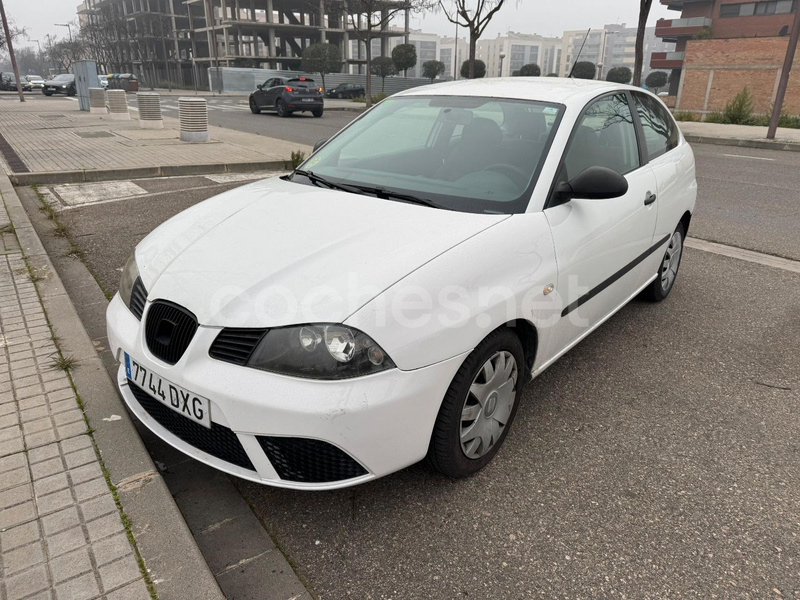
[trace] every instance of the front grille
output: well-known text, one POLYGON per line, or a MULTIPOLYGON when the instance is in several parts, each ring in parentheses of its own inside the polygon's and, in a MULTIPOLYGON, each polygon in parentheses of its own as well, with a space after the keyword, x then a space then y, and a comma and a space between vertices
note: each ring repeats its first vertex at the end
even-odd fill
POLYGON ((254 467, 236 435, 231 429, 213 422, 210 429, 198 424, 168 408, 136 385, 128 379, 128 385, 134 396, 142 408, 157 422, 171 433, 186 443, 214 457, 239 467, 250 470, 255 471, 254 467))
POLYGON ((209 354, 212 358, 239 365, 246 365, 252 353, 268 330, 252 328, 224 328, 218 335, 210 347, 209 354))
POLYGON ((195 315, 178 305, 162 300, 158 300, 152 304, 148 312, 145 327, 145 336, 148 349, 158 358, 169 364, 175 364, 183 355, 190 343, 197 329, 198 325, 195 315))
POLYGON ((130 309, 134 316, 141 321, 142 316, 146 302, 147 292, 142 282, 140 277, 137 277, 132 287, 130 301, 130 309))
POLYGON ((312 483, 320 483, 346 480, 367 474, 366 470, 347 454, 338 448, 326 442, 303 438, 273 437, 257 436, 258 441, 282 480, 312 483))

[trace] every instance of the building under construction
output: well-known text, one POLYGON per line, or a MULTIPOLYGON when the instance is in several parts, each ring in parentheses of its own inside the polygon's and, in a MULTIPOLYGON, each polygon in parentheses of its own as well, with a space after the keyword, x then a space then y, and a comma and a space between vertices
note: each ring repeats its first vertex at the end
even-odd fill
MULTIPOLYGON (((364 72, 365 58, 364 43, 351 44, 367 17, 342 9, 348 5, 345 1, 305 0, 85 0, 78 8, 78 17, 93 56, 107 72, 131 72, 152 85, 164 85, 169 81, 182 86, 208 85, 208 67, 242 67, 299 70, 304 49, 313 43, 328 42, 341 48, 344 72, 364 72)), ((389 55, 391 36, 408 36, 408 11, 399 11, 397 20, 405 22, 405 27, 388 27, 378 34, 382 55, 389 55)), ((389 0, 383 4, 385 15, 400 5, 389 0)))

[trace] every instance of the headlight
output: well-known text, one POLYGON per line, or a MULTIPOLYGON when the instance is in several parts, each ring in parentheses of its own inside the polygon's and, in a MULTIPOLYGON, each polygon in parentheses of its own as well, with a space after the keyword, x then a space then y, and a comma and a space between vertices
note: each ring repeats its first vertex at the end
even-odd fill
POLYGON ((123 268, 119 288, 119 293, 122 300, 129 309, 131 308, 131 296, 134 284, 139 276, 139 272, 134 253, 130 257, 123 268))
POLYGON ((394 364, 385 352, 370 337, 355 329, 336 324, 311 324, 301 326, 270 329, 254 351, 247 364, 251 367, 267 371, 313 379, 334 380, 358 377, 393 368, 394 364))
POLYGON ((63 85, 61 86, 63 90, 64 89, 68 86, 66 85, 63 85))

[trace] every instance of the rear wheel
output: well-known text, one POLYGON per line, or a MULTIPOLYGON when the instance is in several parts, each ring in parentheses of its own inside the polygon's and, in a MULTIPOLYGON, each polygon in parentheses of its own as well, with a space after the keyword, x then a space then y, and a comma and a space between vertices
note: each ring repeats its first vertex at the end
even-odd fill
POLYGON ((317 110, 313 110, 312 113, 313 117, 318 118, 322 117, 323 115, 323 109, 315 109, 317 110))
POLYGON ((489 335, 466 359, 454 378, 443 400, 434 428, 428 452, 428 461, 436 470, 449 477, 458 478, 472 475, 489 463, 498 451, 509 431, 517 410, 520 396, 525 379, 525 366, 523 350, 518 337, 509 329, 498 329, 489 335))
POLYGON ((250 109, 253 114, 260 114, 261 110, 260 108, 253 97, 251 97, 249 101, 249 103, 250 109))
POLYGON ((276 111, 278 116, 283 118, 291 116, 291 111, 289 111, 284 100, 278 99, 276 103, 276 111))
POLYGON ((654 302, 659 302, 665 299, 669 294, 674 286, 677 276, 682 256, 683 244, 685 234, 683 224, 680 223, 671 237, 659 268, 658 274, 655 280, 642 292, 641 297, 646 300, 654 302))

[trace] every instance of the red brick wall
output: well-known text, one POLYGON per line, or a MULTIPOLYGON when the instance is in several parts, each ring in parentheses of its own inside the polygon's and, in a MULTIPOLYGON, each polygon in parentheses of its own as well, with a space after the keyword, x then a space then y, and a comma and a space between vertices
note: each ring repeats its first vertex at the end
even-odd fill
MULTIPOLYGON (((760 38, 693 40, 687 43, 680 91, 677 103, 678 109, 705 113, 720 109, 747 85, 754 99, 754 110, 758 113, 768 113, 771 109, 780 72, 786 53, 788 37, 776 38, 760 38)), ((786 112, 800 115, 800 50, 797 51, 784 105, 786 112)))
POLYGON ((740 3, 744 0, 717 0, 714 5, 713 12, 713 23, 712 27, 714 38, 772 37, 778 36, 782 27, 787 26, 791 28, 794 17, 793 13, 774 15, 757 15, 746 17, 720 17, 720 5, 725 4, 740 3))

